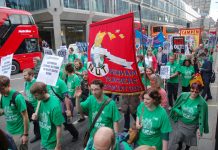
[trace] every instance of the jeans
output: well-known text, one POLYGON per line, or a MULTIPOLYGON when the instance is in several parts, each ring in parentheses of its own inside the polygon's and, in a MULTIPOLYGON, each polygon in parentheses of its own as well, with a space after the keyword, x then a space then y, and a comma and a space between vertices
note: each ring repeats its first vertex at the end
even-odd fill
POLYGON ((201 95, 204 99, 206 95, 207 97, 208 98, 212 98, 210 88, 210 82, 208 83, 209 82, 204 82, 204 86, 203 91, 201 95))
POLYGON ((41 137, 39 123, 38 119, 37 121, 33 121, 34 129, 34 133, 36 137, 41 137))

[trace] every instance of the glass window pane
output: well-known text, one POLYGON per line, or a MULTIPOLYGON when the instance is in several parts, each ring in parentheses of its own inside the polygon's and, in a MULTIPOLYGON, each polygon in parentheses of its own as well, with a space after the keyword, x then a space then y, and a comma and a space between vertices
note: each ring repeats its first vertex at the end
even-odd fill
POLYGON ((32 24, 30 20, 29 16, 25 15, 21 15, 22 24, 32 24))
POLYGON ((21 20, 20 15, 13 15, 9 16, 9 18, 11 22, 11 24, 21 24, 21 20))

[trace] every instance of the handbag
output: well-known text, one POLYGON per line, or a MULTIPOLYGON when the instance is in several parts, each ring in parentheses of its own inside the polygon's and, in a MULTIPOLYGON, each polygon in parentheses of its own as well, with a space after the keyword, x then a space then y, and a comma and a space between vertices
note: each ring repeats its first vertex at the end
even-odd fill
POLYGON ((90 127, 86 132, 83 140, 83 147, 85 148, 89 139, 90 135, 91 132, 97 120, 101 114, 104 108, 111 100, 111 98, 108 99, 108 100, 104 102, 97 114, 94 119, 90 127))
MULTIPOLYGON (((134 122, 131 128, 130 128, 128 132, 129 134, 129 138, 127 142, 129 144, 133 144, 135 141, 136 143, 136 141, 138 138, 139 131, 136 127, 136 122, 134 122)), ((142 114, 143 116, 145 106, 143 104, 142 113, 140 117, 139 122, 143 121, 142 120, 142 114)))

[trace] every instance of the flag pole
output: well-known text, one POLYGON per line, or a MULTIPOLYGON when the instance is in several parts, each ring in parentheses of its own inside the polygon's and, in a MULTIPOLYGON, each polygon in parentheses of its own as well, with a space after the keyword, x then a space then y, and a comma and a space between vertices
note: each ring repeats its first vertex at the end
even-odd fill
MULTIPOLYGON (((142 45, 143 51, 143 63, 144 61, 145 53, 145 49, 143 44, 142 41, 143 36, 142 31, 142 19, 141 10, 141 6, 142 0, 141 1, 138 5, 139 16, 140 22, 140 30, 141 34, 140 41, 140 45, 142 45)), ((147 89, 146 78, 146 67, 144 62, 144 71, 145 85, 145 91, 147 89)))

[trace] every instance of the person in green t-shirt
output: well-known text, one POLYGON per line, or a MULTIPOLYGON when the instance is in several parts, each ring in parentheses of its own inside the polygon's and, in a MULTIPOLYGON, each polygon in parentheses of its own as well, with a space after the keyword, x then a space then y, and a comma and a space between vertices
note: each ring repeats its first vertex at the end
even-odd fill
MULTIPOLYGON (((28 68, 23 71, 23 76, 25 81, 24 86, 24 94, 27 98, 27 99, 34 108, 34 110, 36 110, 37 104, 38 102, 30 92, 30 89, 32 85, 36 82, 36 79, 34 77, 34 71, 32 69, 28 68)), ((33 129, 35 137, 33 137, 30 141, 30 143, 33 143, 39 140, 40 139, 41 139, 40 131, 39 127, 39 123, 38 121, 34 121, 33 123, 34 127, 33 129)))
POLYGON ((168 98, 170 107, 174 106, 173 105, 173 100, 174 102, 177 98, 178 88, 178 80, 179 70, 179 66, 175 61, 175 57, 176 56, 173 55, 169 56, 169 62, 165 65, 170 67, 170 79, 167 80, 167 84, 168 98))
POLYGON ((164 108, 160 106, 161 100, 161 96, 157 90, 152 90, 147 93, 147 91, 143 93, 143 95, 144 101, 139 105, 137 109, 137 113, 136 128, 139 129, 139 135, 137 140, 136 143, 138 146, 145 145, 151 146, 155 146, 157 150, 167 150, 168 148, 169 133, 173 130, 172 129, 168 115, 164 108))
POLYGON ((82 72, 86 70, 83 66, 83 65, 81 60, 77 58, 77 59, 74 60, 74 69, 75 73, 80 79, 81 81, 83 78, 82 72))
POLYGON ((49 94, 58 98, 61 103, 62 107, 62 113, 64 117, 65 120, 64 125, 65 129, 69 131, 72 136, 73 136, 72 141, 73 142, 77 141, 78 139, 79 132, 78 131, 72 123, 72 119, 73 109, 74 107, 71 101, 68 93, 68 89, 66 84, 62 79, 58 78, 58 79, 55 86, 47 86, 48 92, 49 94))
POLYGON ((189 92, 190 90, 190 82, 194 74, 195 73, 194 68, 191 64, 191 60, 189 59, 185 59, 183 63, 183 66, 181 66, 179 71, 181 75, 182 79, 181 83, 182 87, 182 92, 189 92))
POLYGON ((67 74, 67 77, 65 81, 67 85, 69 91, 69 95, 73 103, 74 105, 75 103, 75 99, 74 92, 75 94, 75 89, 81 85, 81 82, 79 78, 75 73, 75 71, 71 63, 68 63, 67 65, 66 63, 65 70, 67 74))
POLYGON ((50 149, 61 150, 61 126, 64 122, 64 118, 62 114, 60 102, 59 101, 56 97, 49 95, 46 84, 45 84, 41 82, 35 82, 31 88, 30 89, 31 94, 33 94, 36 99, 40 101, 40 105, 38 110, 32 115, 32 119, 35 120, 39 120, 40 129, 41 137, 41 143, 42 149, 50 149))
POLYGON ((24 97, 20 94, 18 94, 15 98, 15 103, 11 103, 12 97, 16 91, 10 88, 10 80, 8 77, 1 75, 0 76, 0 92, 2 96, 1 99, 0 108, 4 109, 3 110, 0 115, 4 114, 6 122, 6 130, 12 135, 17 147, 20 147, 21 144, 24 148, 28 149, 28 121, 29 123, 27 109, 24 97))
POLYGON ((74 51, 73 47, 70 47, 69 49, 68 62, 69 63, 73 63, 75 59, 75 54, 73 53, 74 51))
POLYGON ((123 141, 119 141, 119 138, 116 138, 116 137, 113 130, 110 128, 106 127, 102 127, 98 129, 94 136, 93 145, 91 150, 97 150, 101 149, 108 150, 120 150, 121 147, 122 149, 123 150, 132 150, 132 149, 127 142, 123 141))
MULTIPOLYGON (((103 104, 110 98, 103 94, 103 87, 104 85, 102 81, 100 80, 93 80, 90 85, 91 91, 93 95, 90 95, 85 101, 80 103, 80 97, 82 93, 81 89, 79 88, 77 88, 75 93, 76 101, 76 107, 78 112, 82 111, 87 114, 88 114, 89 120, 89 126, 91 125, 93 120, 103 104)), ((101 127, 105 126, 110 128, 114 130, 115 133, 118 133, 119 129, 119 125, 118 121, 119 121, 121 117, 117 107, 115 101, 111 100, 104 108, 95 124, 93 129, 92 129, 90 134, 89 141, 87 145, 86 149, 91 149, 92 145, 93 144, 89 144, 89 143, 93 143, 93 137, 96 131, 101 127)))
POLYGON ((197 137, 198 135, 198 139, 203 133, 207 133, 209 132, 208 123, 208 106, 206 102, 200 94, 202 88, 202 84, 195 82, 197 83, 192 83, 190 92, 183 92, 176 101, 176 102, 173 108, 171 109, 170 116, 176 123, 175 128, 173 131, 172 136, 172 143, 169 148, 170 150, 174 150, 175 148, 175 144, 177 144, 180 146, 176 149, 178 150, 182 150, 183 148, 183 144, 184 142, 186 146, 185 150, 189 150, 191 146, 197 146, 197 137))

